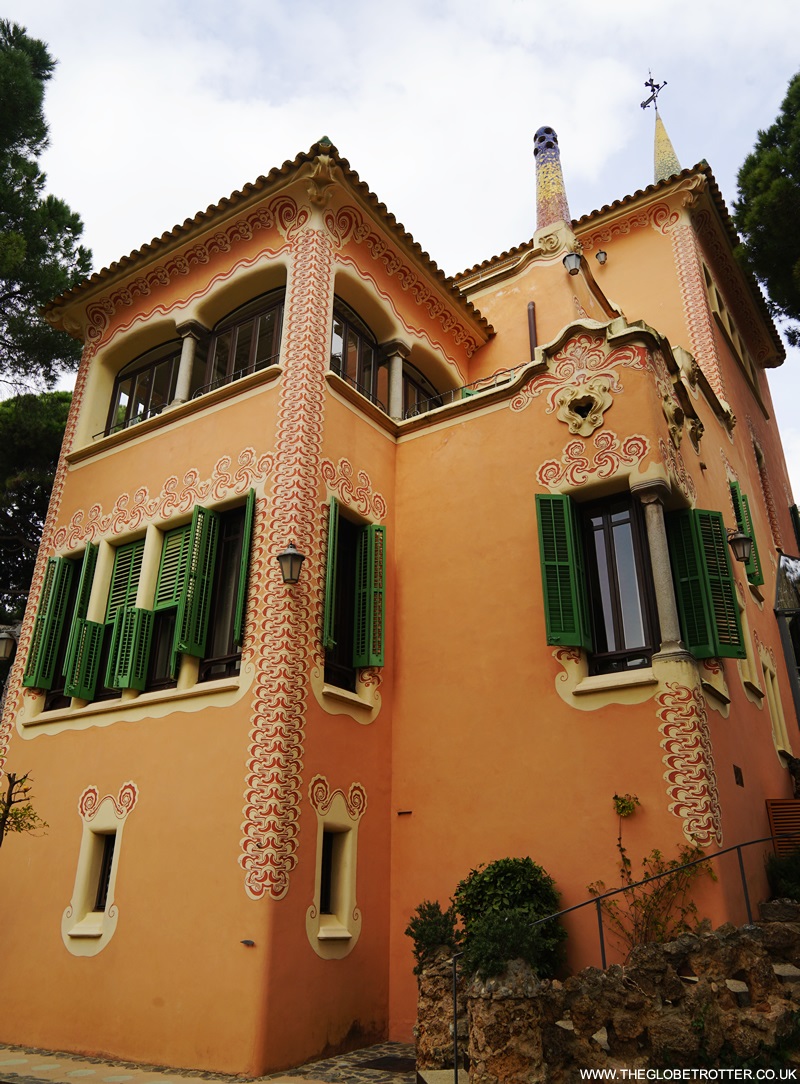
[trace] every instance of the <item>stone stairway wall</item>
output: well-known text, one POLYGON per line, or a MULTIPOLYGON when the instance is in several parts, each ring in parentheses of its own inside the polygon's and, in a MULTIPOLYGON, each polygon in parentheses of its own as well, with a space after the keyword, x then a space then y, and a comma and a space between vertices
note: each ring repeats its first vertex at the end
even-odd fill
MULTIPOLYGON (((640 945, 633 950, 625 966, 614 965, 605 970, 589 968, 563 981, 539 981, 521 960, 513 962, 502 977, 484 982, 475 979, 463 992, 467 1022, 470 1084, 515 1084, 519 1083, 573 1084, 580 1069, 624 1069, 730 1067, 794 1039, 800 1044, 800 903, 777 901, 762 905, 761 922, 739 928, 727 924, 713 932, 685 935, 670 943, 640 945)), ((443 959, 429 978, 426 999, 421 999, 417 1033, 419 1068, 452 1067, 452 985, 449 964, 443 959)))

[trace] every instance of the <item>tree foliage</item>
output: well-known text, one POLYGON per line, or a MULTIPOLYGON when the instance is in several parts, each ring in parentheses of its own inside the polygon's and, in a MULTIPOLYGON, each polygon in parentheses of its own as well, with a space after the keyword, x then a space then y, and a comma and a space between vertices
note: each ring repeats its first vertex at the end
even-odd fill
POLYGON ((62 201, 44 192, 46 178, 36 160, 47 144, 47 127, 43 110, 44 91, 56 65, 43 42, 29 37, 21 26, 0 19, 0 171, 0 381, 18 391, 53 386, 61 373, 76 369, 81 346, 64 333, 52 329, 39 314, 44 305, 86 275, 90 269, 90 252, 78 243, 83 229, 80 218, 62 201))
POLYGON ((739 199, 734 203, 735 223, 744 240, 736 252, 743 263, 767 289, 772 315, 791 322, 785 330, 788 340, 794 345, 800 344, 800 328, 791 323, 800 321, 800 72, 791 81, 779 114, 771 128, 759 132, 755 148, 745 160, 738 174, 739 199))
POLYGON ((27 394, 0 401, 0 624, 20 620, 24 611, 71 400, 70 392, 56 391, 37 395, 27 394))
POLYGON ((0 847, 7 834, 41 831, 48 827, 47 823, 37 814, 32 804, 32 783, 28 773, 20 776, 12 773, 0 773, 5 779, 5 788, 0 783, 0 847))

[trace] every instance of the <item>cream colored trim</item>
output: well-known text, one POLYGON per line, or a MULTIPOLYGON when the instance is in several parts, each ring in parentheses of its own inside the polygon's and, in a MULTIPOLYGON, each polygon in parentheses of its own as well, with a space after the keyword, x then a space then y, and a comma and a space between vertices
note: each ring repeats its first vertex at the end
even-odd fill
POLYGON ((163 717, 178 711, 196 711, 230 706, 247 694, 254 676, 253 668, 243 666, 238 679, 226 678, 194 685, 190 688, 176 688, 135 694, 133 699, 106 700, 49 712, 41 712, 42 697, 38 698, 39 712, 35 714, 19 715, 18 728, 23 737, 37 737, 42 734, 54 734, 69 730, 83 730, 93 726, 105 726, 121 721, 136 721, 163 717))
POLYGON ((317 817, 316 863, 313 901, 306 913, 306 933, 313 951, 323 959, 341 959, 352 951, 360 937, 362 917, 356 901, 357 852, 359 823, 366 809, 366 793, 360 784, 353 782, 346 797, 342 790, 331 791, 328 781, 322 776, 315 776, 309 786, 309 799, 317 817), (331 913, 320 914, 320 907, 324 837, 332 835, 331 876, 331 913))
POLYGON ((584 695, 592 693, 649 685, 658 685, 658 680, 651 668, 643 668, 619 673, 590 676, 585 678, 576 685, 572 691, 574 695, 584 695))
POLYGON ((380 712, 382 701, 377 681, 366 684, 363 680, 363 675, 372 674, 372 670, 359 671, 356 684, 357 692, 352 692, 324 682, 324 664, 312 668, 310 675, 310 684, 316 700, 326 713, 334 715, 347 714, 359 724, 366 725, 372 723, 380 712))
POLYGON ((765 693, 771 721, 773 740, 777 754, 794 757, 789 737, 782 705, 774 655, 772 650, 759 643, 758 649, 764 683, 765 693))
POLYGON ((92 956, 98 954, 109 942, 117 927, 119 910, 115 903, 115 889, 125 823, 128 815, 135 805, 138 795, 137 787, 131 782, 124 784, 117 799, 108 794, 97 803, 97 788, 87 788, 79 801, 79 812, 83 821, 83 828, 75 882, 70 903, 63 913, 61 923, 61 937, 68 951, 75 956, 92 956), (107 835, 115 835, 114 849, 104 911, 94 911, 94 904, 97 894, 105 841, 107 835))

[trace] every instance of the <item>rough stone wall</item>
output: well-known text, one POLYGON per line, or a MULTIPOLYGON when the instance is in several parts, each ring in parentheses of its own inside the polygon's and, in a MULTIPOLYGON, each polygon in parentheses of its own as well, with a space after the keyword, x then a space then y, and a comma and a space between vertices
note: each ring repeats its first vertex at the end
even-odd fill
MULTIPOLYGON (((470 1084, 569 1084, 577 1079, 579 1069, 625 1069, 721 1067, 772 1048, 796 1029, 800 1006, 800 904, 786 901, 762 905, 762 922, 737 929, 729 923, 710 933, 686 935, 671 943, 641 945, 634 949, 624 967, 616 965, 604 970, 589 968, 564 981, 539 981, 521 960, 512 963, 503 976, 484 983, 474 979, 468 990, 470 1084)), ((420 1064, 420 1069, 452 1066, 452 1000, 449 968, 447 964, 447 995, 431 981, 421 1005, 417 1040, 426 1039, 425 1058, 435 1051, 444 1055, 436 1064, 420 1064), (447 1034, 448 1050, 437 1036, 447 1034), (435 1028, 430 1019, 438 1014, 441 1018, 435 1028)))
MULTIPOLYGON (((414 1031, 417 1066, 418 1070, 436 1070, 450 1068, 453 1064, 453 1036, 452 1031, 453 999, 451 954, 444 949, 436 962, 423 970, 418 982, 418 1016, 414 1031)), ((466 984, 463 977, 459 975, 457 987, 458 1025, 458 1043, 460 1052, 466 1053, 467 1048, 467 1017, 466 984)))

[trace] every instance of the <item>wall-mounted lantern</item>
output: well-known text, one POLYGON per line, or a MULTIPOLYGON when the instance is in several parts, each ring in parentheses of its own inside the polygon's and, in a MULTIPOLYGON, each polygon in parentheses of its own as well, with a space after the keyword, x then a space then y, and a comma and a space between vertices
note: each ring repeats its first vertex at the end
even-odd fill
POLYGON ((580 269, 581 261, 581 257, 579 253, 571 252, 566 254, 562 261, 569 274, 572 276, 577 275, 580 269))
POLYGON ((753 541, 752 537, 744 533, 737 528, 730 528, 727 533, 727 541, 730 546, 736 561, 743 564, 747 564, 750 559, 752 551, 753 541))
POLYGON ((306 557, 297 550, 291 541, 284 550, 278 554, 276 558, 280 566, 282 577, 284 584, 294 585, 298 582, 300 575, 302 565, 306 557))

